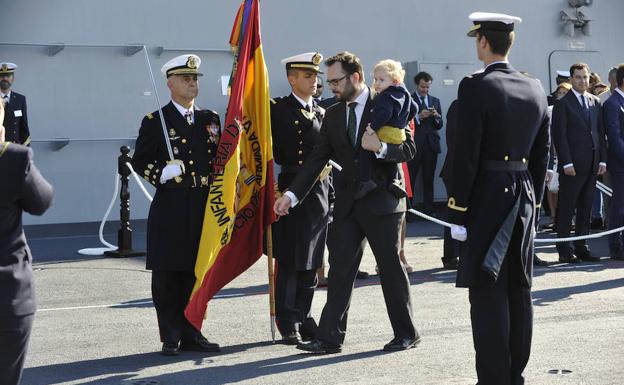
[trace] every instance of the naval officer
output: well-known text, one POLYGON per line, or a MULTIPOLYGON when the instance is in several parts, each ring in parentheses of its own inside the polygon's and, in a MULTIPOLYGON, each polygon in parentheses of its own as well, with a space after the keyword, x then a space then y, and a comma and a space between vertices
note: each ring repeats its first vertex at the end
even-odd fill
MULTIPOLYGON (((280 218, 273 226, 273 238, 277 263, 275 297, 278 328, 285 344, 295 344, 315 338, 316 323, 311 314, 311 307, 316 281, 316 270, 322 265, 328 228, 329 212, 328 194, 330 190, 329 167, 326 167, 300 204, 293 208, 289 215, 280 218)), ((271 105, 271 123, 274 160, 282 167, 278 179, 278 188, 281 193, 287 189, 303 167, 319 137, 321 124, 325 110, 317 105, 313 97, 317 90, 317 74, 321 73, 319 66, 323 56, 315 51, 290 57, 283 60, 291 92, 288 96, 273 99, 271 105)))
POLYGON ((202 230, 203 218, 211 180, 212 164, 220 136, 220 119, 215 111, 199 109, 194 103, 199 89, 198 83, 200 58, 189 54, 176 57, 165 64, 161 71, 166 77, 172 100, 160 110, 147 114, 142 121, 133 158, 133 165, 136 171, 157 188, 149 211, 147 234, 147 269, 152 270, 152 295, 156 311, 162 346, 161 353, 165 355, 177 355, 181 349, 208 352, 219 351, 219 345, 210 342, 185 319, 184 312, 195 282, 194 268, 202 230), (161 110, 166 124, 167 137, 165 138, 159 115, 161 110), (175 159, 170 161, 165 140, 169 141, 175 159))
POLYGON ((12 86, 14 82, 15 74, 15 70, 19 67, 13 63, 4 62, 0 64, 0 97, 4 102, 5 116, 3 120, 3 125, 5 128, 5 138, 7 142, 11 142, 28 146, 31 142, 27 116, 27 108, 25 96, 12 90, 12 86))
POLYGON ((520 18, 508 15, 477 12, 469 15, 473 25, 467 36, 475 37, 478 57, 485 65, 485 70, 462 79, 458 93, 458 115, 455 135, 456 151, 450 174, 451 185, 448 202, 452 237, 463 241, 457 277, 457 287, 469 287, 473 338, 476 354, 476 367, 479 385, 507 385, 524 383, 522 373, 529 359, 533 320, 531 292, 534 222, 542 199, 549 149, 547 102, 543 90, 536 80, 523 75, 510 65, 508 56, 514 37, 514 25, 520 22, 520 18))

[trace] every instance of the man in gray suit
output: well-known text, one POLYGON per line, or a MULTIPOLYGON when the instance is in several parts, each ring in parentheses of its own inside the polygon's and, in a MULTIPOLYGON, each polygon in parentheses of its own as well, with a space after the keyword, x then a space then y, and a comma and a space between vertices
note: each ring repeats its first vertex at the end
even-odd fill
MULTIPOLYGON (((17 385, 20 381, 36 306, 32 280, 32 257, 22 227, 22 211, 35 215, 41 215, 51 206, 53 194, 53 188, 41 175, 32 160, 32 151, 27 147, 5 141, 5 128, 0 124, 0 209, 0 385, 17 385)), ((0 101, 0 123, 4 117, 3 101, 0 101)))
POLYGON ((414 158, 408 162, 408 168, 413 191, 415 191, 416 183, 418 173, 422 168, 423 194, 423 211, 430 216, 433 212, 434 180, 434 175, 436 167, 438 154, 441 152, 439 130, 443 127, 442 111, 439 99, 429 94, 429 92, 433 79, 431 75, 426 72, 419 72, 414 78, 414 82, 416 86, 416 91, 412 95, 414 101, 418 104, 419 108, 418 118, 415 122, 414 139, 416 146, 416 154, 414 158))
POLYGON ((298 349, 317 354, 339 353, 345 337, 348 311, 354 282, 361 259, 361 252, 366 237, 374 254, 379 270, 384 297, 395 338, 383 347, 387 351, 405 350, 414 347, 420 340, 413 323, 408 277, 399 259, 399 234, 406 207, 406 201, 387 190, 389 178, 394 176, 400 164, 414 157, 415 147, 410 130, 406 129, 406 140, 400 144, 388 144, 380 141, 375 132, 368 125, 373 119, 371 91, 365 86, 362 65, 356 56, 348 52, 342 52, 326 60, 327 69, 327 81, 338 101, 326 111, 319 137, 313 150, 283 196, 274 203, 276 215, 287 215, 290 208, 303 201, 327 162, 332 159, 342 166, 342 171, 335 173, 333 181, 335 192, 334 218, 328 240, 330 271, 329 269, 327 302, 321 316, 315 339, 311 343, 297 345, 298 349), (358 173, 360 165, 357 161, 359 151, 372 151, 376 157, 372 165, 372 177, 378 187, 358 199, 354 198, 358 188, 358 173))

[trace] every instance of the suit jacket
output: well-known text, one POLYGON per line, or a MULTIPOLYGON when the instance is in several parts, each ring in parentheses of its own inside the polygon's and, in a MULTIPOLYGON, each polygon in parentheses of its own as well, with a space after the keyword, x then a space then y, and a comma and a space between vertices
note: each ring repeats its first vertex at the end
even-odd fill
POLYGON ((608 149, 608 168, 610 172, 624 173, 624 98, 619 92, 614 92, 603 105, 603 119, 607 137, 608 149))
POLYGON ((582 107, 574 92, 570 91, 564 97, 554 104, 552 115, 552 133, 557 155, 559 172, 561 173, 564 165, 572 163, 577 174, 584 175, 597 172, 599 162, 607 162, 606 144, 600 103, 598 98, 587 93, 590 115, 590 125, 585 119, 582 107))
MULTIPOLYGON (((326 176, 321 180, 316 181, 303 201, 291 210, 289 214, 273 224, 274 255, 281 265, 292 265, 299 271, 316 269, 322 265, 329 219, 329 206, 328 197, 330 189, 330 179, 326 176)), ((287 97, 271 99, 271 125, 274 161, 282 167, 278 179, 278 189, 283 192, 292 182, 306 163, 320 134, 321 124, 325 111, 314 102, 311 113, 306 112, 298 100, 291 94, 287 97)))
POLYGON ((522 244, 519 250, 513 250, 513 255, 521 254, 524 273, 524 285, 530 285, 532 276, 533 236, 536 207, 541 204, 550 143, 546 96, 538 82, 518 72, 507 63, 497 63, 489 66, 482 72, 464 78, 460 84, 458 95, 458 114, 455 138, 455 157, 450 170, 451 187, 448 200, 449 222, 466 226, 468 237, 462 248, 456 284, 461 287, 468 287, 492 284, 497 278, 500 267, 490 264, 493 258, 502 258, 507 254, 512 232, 521 231, 522 244), (514 226, 519 221, 523 226, 514 226))
MULTIPOLYGON (((350 144, 347 133, 347 107, 344 101, 333 105, 326 111, 317 144, 307 160, 305 166, 290 185, 290 189, 299 200, 303 199, 309 192, 319 174, 328 161, 332 159, 342 166, 342 171, 333 173, 333 184, 335 192, 334 217, 341 218, 348 216, 354 203, 354 196, 358 189, 358 151, 367 151, 361 148, 361 140, 366 127, 373 120, 373 100, 369 97, 364 107, 359 127, 357 143, 355 148, 350 144)), ((407 139, 401 144, 388 144, 386 158, 373 160, 372 169, 372 180, 376 182, 378 187, 361 199, 374 215, 383 215, 393 213, 404 212, 406 208, 406 202, 405 198, 400 199, 385 189, 389 178, 395 174, 400 163, 413 159, 415 152, 415 146, 410 129, 405 129, 407 139)))
POLYGON ((133 156, 133 166, 136 172, 156 187, 156 192, 148 215, 147 238, 147 268, 152 270, 175 271, 193 271, 197 255, 212 172, 212 164, 220 137, 220 123, 218 114, 210 110, 194 110, 194 125, 190 125, 171 102, 162 108, 169 138, 175 158, 182 161, 186 167, 180 183, 172 179, 161 185, 159 179, 169 159, 158 110, 149 114, 142 121, 133 156))
POLYGON ((3 124, 6 130, 5 137, 6 141, 20 144, 29 145, 31 140, 28 124, 26 99, 25 96, 11 90, 9 101, 5 107, 5 116, 3 124))
MULTIPOLYGON (((430 117, 416 124, 414 140, 416 144, 417 151, 421 151, 425 148, 437 154, 441 152, 439 130, 443 127, 442 111, 439 98, 429 95, 428 96, 428 100, 429 104, 428 107, 434 107, 441 116, 437 118, 430 117)), ((420 108, 421 102, 420 96, 416 91, 411 95, 415 102, 420 108)))
POLYGON ((53 197, 53 188, 42 176, 32 160, 32 151, 25 146, 0 141, 0 316, 22 316, 34 313, 36 309, 34 288, 32 278, 32 256, 22 226, 22 211, 35 215, 41 215, 50 207, 53 197))
POLYGON ((447 122, 446 127, 446 135, 447 151, 444 163, 440 174, 448 192, 450 189, 450 168, 453 163, 456 146, 455 141, 455 133, 457 125, 457 100, 454 100, 449 107, 446 117, 447 122))

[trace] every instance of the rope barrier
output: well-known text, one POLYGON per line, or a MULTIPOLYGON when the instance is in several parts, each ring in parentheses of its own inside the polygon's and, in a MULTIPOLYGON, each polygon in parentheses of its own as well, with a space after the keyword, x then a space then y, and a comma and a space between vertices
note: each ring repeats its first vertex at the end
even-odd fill
MULTIPOLYGON (((115 172, 115 185, 112 198, 104 216, 100 224, 98 233, 100 242, 107 247, 99 248, 87 248, 78 250, 78 254, 83 255, 95 256, 102 255, 107 251, 113 251, 118 249, 118 247, 112 244, 107 242, 104 238, 103 232, 104 226, 117 199, 120 187, 119 174, 115 172)), ((148 200, 152 202, 153 198, 146 189, 141 180, 134 170, 131 164, 129 162, 125 163, 142 191, 148 200)))

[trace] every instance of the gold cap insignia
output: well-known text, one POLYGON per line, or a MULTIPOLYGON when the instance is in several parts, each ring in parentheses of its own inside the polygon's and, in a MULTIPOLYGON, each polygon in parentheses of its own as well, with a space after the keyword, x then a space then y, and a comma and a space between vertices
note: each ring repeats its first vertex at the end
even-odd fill
POLYGON ((312 58, 312 63, 315 65, 319 65, 321 61, 321 55, 317 52, 312 58))
POLYGON ((198 68, 198 64, 196 58, 193 56, 189 56, 188 60, 187 61, 187 67, 192 69, 196 69, 198 68))
POLYGON ((8 65, 5 63, 3 63, 1 67, 1 71, 3 72, 7 72, 8 70, 8 65))

